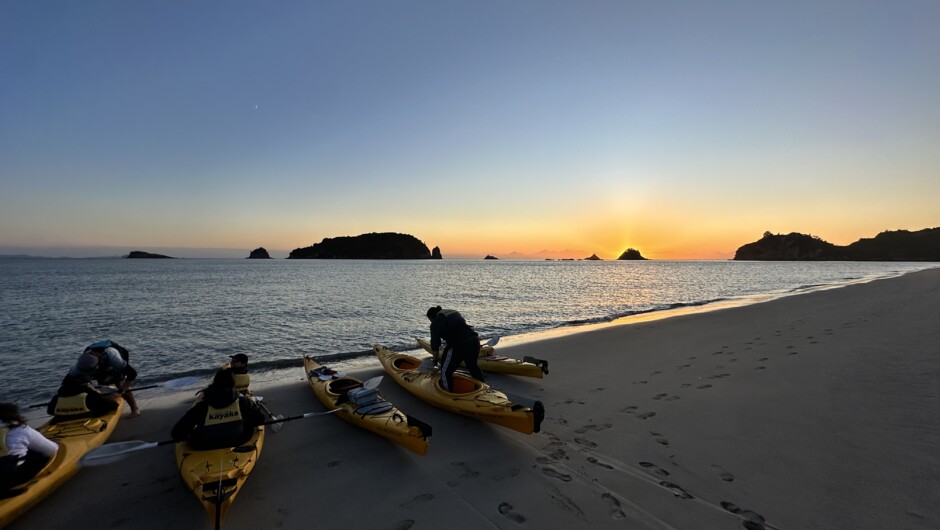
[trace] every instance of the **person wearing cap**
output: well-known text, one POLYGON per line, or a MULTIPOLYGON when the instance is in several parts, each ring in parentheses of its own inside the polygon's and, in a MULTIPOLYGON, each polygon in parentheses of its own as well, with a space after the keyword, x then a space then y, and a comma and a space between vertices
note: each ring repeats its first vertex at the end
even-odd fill
POLYGON ((66 376, 65 381, 80 384, 88 384, 95 380, 100 385, 113 385, 119 390, 131 409, 128 418, 134 418, 140 415, 140 411, 133 393, 130 388, 131 383, 136 380, 137 372, 129 363, 129 353, 127 349, 110 340, 104 340, 88 346, 79 357, 76 363, 66 376))
POLYGON ((0 403, 0 492, 4 492, 26 483, 38 474, 57 453, 59 446, 28 425, 15 404, 11 403, 0 403))
POLYGON ((218 371, 215 375, 213 381, 203 392, 201 397, 172 428, 171 435, 176 442, 187 441, 194 449, 204 450, 238 446, 245 443, 253 436, 255 427, 264 423, 264 416, 257 404, 236 390, 234 373, 229 367, 218 371))
POLYGON ((248 393, 250 378, 248 372, 248 355, 241 353, 231 356, 229 366, 231 369, 235 376, 235 387, 237 391, 243 394, 248 393))
POLYGON ((471 376, 480 381, 484 381, 484 376, 477 363, 481 347, 478 335, 458 311, 435 306, 428 309, 426 316, 430 320, 431 344, 431 353, 436 362, 440 364, 442 373, 441 382, 443 389, 449 392, 453 390, 453 374, 461 363, 465 365, 471 376), (446 341, 447 347, 441 356, 440 350, 442 341, 446 341))

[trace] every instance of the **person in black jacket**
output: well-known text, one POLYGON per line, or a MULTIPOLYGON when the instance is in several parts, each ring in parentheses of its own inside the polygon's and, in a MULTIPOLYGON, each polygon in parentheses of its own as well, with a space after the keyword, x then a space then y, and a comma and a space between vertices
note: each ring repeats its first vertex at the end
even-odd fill
POLYGON ((430 326, 432 355, 436 362, 440 363, 442 375, 441 380, 442 387, 449 392, 453 390, 453 374, 462 362, 473 377, 480 381, 484 381, 484 376, 477 363, 481 347, 479 337, 472 327, 468 325, 463 317, 458 311, 435 306, 428 309, 426 315, 431 322, 430 326), (442 356, 440 352, 442 341, 446 341, 447 346, 442 356))
POLYGON ((235 388, 235 376, 231 369, 222 369, 217 372, 211 385, 204 390, 201 398, 174 426, 171 433, 173 439, 177 442, 187 440, 194 449, 201 450, 240 446, 248 441, 254 433, 256 427, 264 422, 264 416, 257 404, 239 393, 235 388))
POLYGON ((115 400, 100 393, 89 384, 84 384, 72 379, 66 378, 47 407, 47 413, 53 417, 53 423, 81 418, 98 417, 116 410, 118 405, 115 400))

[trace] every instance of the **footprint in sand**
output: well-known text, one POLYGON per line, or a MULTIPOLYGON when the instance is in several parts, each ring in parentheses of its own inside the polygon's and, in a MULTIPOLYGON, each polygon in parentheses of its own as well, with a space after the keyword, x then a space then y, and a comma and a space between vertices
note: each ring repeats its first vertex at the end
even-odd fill
POLYGON ((666 477, 671 474, 669 472, 661 468, 650 462, 639 462, 638 464, 648 470, 652 473, 657 475, 661 477, 666 477))
POLYGON ((660 444, 664 446, 668 446, 669 444, 668 440, 661 434, 656 432, 650 431, 650 433, 654 438, 655 441, 660 444))
POLYGON ((733 358, 728 361, 728 362, 733 363, 738 361, 738 359, 737 358, 733 358))
POLYGON ((638 419, 645 420, 650 418, 656 416, 656 412, 645 412, 647 413, 638 414, 637 417, 638 419))
POLYGON ((598 466, 609 470, 613 470, 615 468, 614 467, 605 463, 599 461, 597 458, 593 457, 588 457, 587 460, 588 462, 598 466))
POLYGON ((691 365, 689 364, 686 364, 682 365, 678 365, 676 366, 677 370, 680 370, 691 367, 691 365))
POLYGON ((508 503, 504 502, 498 506, 499 513, 503 515, 519 525, 525 522, 525 517, 513 511, 513 506, 508 503))
POLYGON ((452 480, 447 482, 447 486, 455 486, 467 480, 475 478, 479 476, 479 472, 475 471, 464 462, 451 462, 450 465, 455 466, 461 469, 462 473, 452 480))
POLYGON ((397 522, 393 528, 395 530, 409 530, 415 525, 415 521, 408 519, 409 520, 404 520, 397 522))
POLYGON ((758 361, 763 362, 769 360, 769 358, 767 357, 761 357, 763 358, 759 358, 758 361))
POLYGON ((792 356, 794 355, 798 355, 799 353, 800 352, 792 351, 787 354, 792 356))
POLYGON ((709 384, 705 384, 697 387, 697 389, 705 389, 710 388, 713 386, 709 384))
POLYGON ((681 487, 673 483, 666 481, 661 481, 659 484, 673 492, 674 495, 680 498, 687 499, 694 499, 694 497, 681 487))
POLYGON ((686 388, 691 386, 692 385, 688 383, 684 383, 680 385, 680 388, 686 388))
POLYGON ((656 375, 658 375, 662 373, 661 371, 655 371, 650 374, 651 376, 656 375))
POLYGON ((599 392, 605 390, 605 387, 598 387, 594 389, 589 392, 599 392))
POLYGON ((743 509, 732 503, 724 501, 720 503, 725 510, 736 515, 737 515, 745 520, 745 524, 744 526, 750 530, 762 530, 766 528, 764 524, 766 521, 764 517, 757 513, 751 510, 743 509))
POLYGON ((727 471, 719 465, 715 464, 710 466, 717 471, 721 479, 727 482, 732 482, 735 478, 731 473, 727 471))
POLYGON ((341 461, 331 461, 326 465, 331 468, 334 467, 335 467, 341 464, 341 461))
POLYGON ((758 366, 753 369, 755 370, 763 370, 767 368, 764 366, 758 366))
POLYGON ((428 502, 434 499, 434 495, 430 493, 426 493, 424 494, 418 495, 406 502, 399 505, 400 508, 409 508, 417 504, 428 502))
POLYGON ((504 472, 492 476, 491 479, 498 482, 506 479, 515 477, 519 475, 520 471, 518 468, 512 468, 504 472))
POLYGON ((574 441, 578 444, 585 447, 592 448, 596 448, 597 444, 589 440, 582 438, 575 438, 574 441))
POLYGON ((548 467, 542 469, 543 473, 548 476, 565 482, 569 482, 573 479, 571 476, 557 471, 548 467))
POLYGON ((654 400, 659 400, 663 398, 668 396, 668 394, 663 393, 652 396, 653 401, 654 400))
POLYGON ((641 380, 643 381, 637 381, 633 382, 634 385, 641 384, 646 384, 649 382, 645 380, 641 380))
POLYGON ((638 406, 628 406, 620 410, 620 412, 630 414, 634 413, 638 410, 638 406))
POLYGON ((604 492, 601 497, 608 502, 610 510, 609 514, 611 518, 616 519, 622 519, 626 518, 626 514, 623 512, 621 503, 612 494, 604 492))
POLYGON ((721 379, 729 376, 732 374, 727 373, 723 373, 721 374, 717 374, 710 376, 706 377, 706 379, 721 379))
POLYGON ((575 433, 582 434, 586 433, 588 430, 595 431, 602 431, 610 428, 613 425, 609 423, 603 423, 605 424, 598 425, 592 424, 586 425, 574 431, 575 433))

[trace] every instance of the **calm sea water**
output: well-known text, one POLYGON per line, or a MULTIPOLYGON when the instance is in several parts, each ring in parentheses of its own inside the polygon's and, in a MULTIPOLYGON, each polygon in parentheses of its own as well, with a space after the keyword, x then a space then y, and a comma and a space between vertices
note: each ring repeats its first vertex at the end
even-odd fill
POLYGON ((208 374, 235 353, 249 354, 253 371, 298 366, 304 353, 327 360, 371 355, 371 344, 382 343, 393 349, 414 349, 413 337, 429 335, 425 309, 434 304, 460 310, 483 337, 515 335, 612 320, 633 314, 769 294, 789 293, 817 287, 894 275, 939 265, 919 263, 795 262, 671 261, 625 262, 607 261, 389 261, 255 260, 0 259, 0 399, 31 403, 49 396, 85 346, 108 337, 128 348, 142 384, 183 376, 208 374))

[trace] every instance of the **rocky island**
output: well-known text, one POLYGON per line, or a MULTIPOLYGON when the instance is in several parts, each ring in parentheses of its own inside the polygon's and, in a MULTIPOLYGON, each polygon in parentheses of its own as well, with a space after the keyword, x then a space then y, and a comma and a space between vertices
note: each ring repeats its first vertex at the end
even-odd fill
MULTIPOLYGON (((396 233, 370 233, 357 236, 344 236, 333 238, 325 238, 320 242, 308 247, 295 249, 289 253, 288 259, 431 259, 435 257, 425 244, 412 235, 396 233)), ((436 259, 441 259, 439 248, 435 247, 437 252, 436 259)))
POLYGON ((272 259, 267 250, 263 246, 251 251, 247 259, 272 259))
POLYGON ((911 232, 906 230, 889 231, 883 232, 872 238, 864 238, 845 246, 834 245, 816 236, 797 233, 783 235, 766 232, 760 240, 746 244, 737 249, 733 260, 785 261, 940 261, 940 227, 911 232))
POLYGON ((583 259, 585 260, 602 260, 602 258, 598 257, 596 254, 596 253, 586 258, 583 259))
POLYGON ((132 259, 177 259, 172 257, 164 255, 151 253, 140 251, 131 251, 125 258, 132 259))
POLYGON ((642 256, 639 250, 631 248, 629 248, 621 254, 617 259, 620 260, 646 260, 649 259, 642 256))

